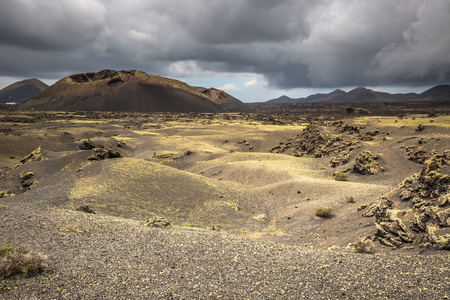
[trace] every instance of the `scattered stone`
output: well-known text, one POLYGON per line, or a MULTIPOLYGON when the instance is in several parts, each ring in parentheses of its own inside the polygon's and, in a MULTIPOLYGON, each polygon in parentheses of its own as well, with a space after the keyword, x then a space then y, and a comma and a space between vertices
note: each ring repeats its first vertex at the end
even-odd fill
POLYGON ((229 204, 229 207, 235 210, 236 211, 240 211, 240 207, 237 205, 239 204, 237 204, 233 202, 234 203, 229 204))
POLYGON ((374 137, 380 133, 379 130, 372 130, 374 131, 369 131, 361 134, 359 135, 359 139, 363 141, 370 141, 375 139, 376 138, 374 137))
POLYGON ((165 218, 156 216, 147 220, 147 226, 149 227, 153 227, 164 228, 173 226, 165 219, 165 218))
POLYGON ((266 214, 260 214, 256 216, 253 216, 253 220, 254 219, 258 221, 265 221, 267 218, 266 214))
POLYGON ((18 165, 16 167, 20 166, 32 161, 37 161, 42 160, 43 156, 44 156, 44 152, 41 145, 39 147, 26 156, 20 160, 18 165))
POLYGON ((443 195, 438 199, 437 204, 438 206, 443 207, 447 205, 450 205, 450 193, 446 193, 448 194, 443 195))
POLYGON ((421 124, 420 123, 415 131, 419 131, 419 132, 424 130, 425 128, 425 126, 421 124))
POLYGON ((12 196, 14 196, 16 195, 9 190, 2 190, 4 191, 0 191, 0 198, 12 196))
POLYGON ((412 161, 416 163, 422 164, 430 157, 430 153, 415 146, 410 146, 405 149, 407 158, 412 161))
POLYGON ((93 151, 95 154, 86 158, 93 161, 106 159, 111 158, 118 158, 123 156, 120 152, 105 147, 101 145, 97 145, 90 140, 86 140, 81 143, 81 144, 77 146, 75 150, 78 151, 93 151))
POLYGON ((346 164, 350 159, 350 152, 348 151, 343 151, 342 153, 338 154, 330 160, 330 167, 336 167, 340 165, 346 164))
POLYGON ((78 211, 79 211, 91 214, 96 214, 96 212, 91 208, 87 205, 84 205, 86 204, 80 206, 75 210, 78 211))
POLYGON ((163 154, 156 156, 159 158, 165 159, 173 157, 174 154, 170 153, 166 153, 168 154, 163 154))
POLYGON ((338 132, 342 133, 347 132, 350 134, 353 134, 360 133, 360 131, 365 127, 356 125, 343 124, 339 124, 338 127, 338 132))
POLYGON ((113 158, 118 158, 122 157, 122 154, 120 152, 107 148, 102 148, 98 147, 100 148, 94 148, 91 150, 95 152, 95 154, 93 155, 88 157, 87 159, 93 161, 106 159, 113 158))
POLYGON ((90 140, 86 140, 84 141, 76 147, 75 151, 91 150, 98 147, 90 140))
POLYGON ((36 182, 34 179, 35 174, 32 172, 26 172, 22 171, 19 176, 20 181, 22 190, 23 189, 29 189, 36 182))
POLYGON ((405 201, 410 200, 413 196, 413 194, 411 190, 407 189, 406 189, 402 191, 399 196, 400 198, 400 200, 405 201))
POLYGON ((363 204, 359 206, 357 210, 358 211, 360 211, 368 207, 368 205, 367 204, 363 204))
POLYGON ((26 172, 22 171, 19 176, 19 178, 23 181, 29 180, 30 179, 34 177, 35 173, 31 172, 26 172))

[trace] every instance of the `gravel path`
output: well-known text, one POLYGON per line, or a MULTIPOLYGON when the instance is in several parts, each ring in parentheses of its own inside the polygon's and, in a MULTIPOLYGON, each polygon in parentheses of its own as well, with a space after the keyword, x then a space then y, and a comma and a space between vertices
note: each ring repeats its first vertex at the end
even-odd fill
POLYGON ((234 299, 368 299, 379 298, 402 299, 442 299, 450 296, 450 257, 447 251, 435 256, 391 254, 364 255, 341 251, 324 251, 246 239, 220 232, 179 227, 167 229, 149 228, 142 222, 56 209, 41 208, 25 204, 17 205, 10 199, 6 209, 0 210, 0 244, 13 243, 26 245, 33 250, 37 250, 49 256, 48 266, 43 274, 29 278, 11 278, 0 281, 0 298, 7 299, 213 299, 217 298, 234 299), (87 232, 67 232, 67 226, 76 226, 87 229, 87 232))

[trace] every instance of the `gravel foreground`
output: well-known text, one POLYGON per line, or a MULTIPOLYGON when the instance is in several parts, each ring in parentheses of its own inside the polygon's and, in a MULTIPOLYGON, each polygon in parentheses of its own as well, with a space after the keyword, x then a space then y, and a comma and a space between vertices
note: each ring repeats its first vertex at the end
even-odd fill
POLYGON ((249 299, 445 299, 450 296, 450 257, 447 251, 436 255, 377 254, 369 255, 352 253, 343 249, 339 251, 323 251, 306 248, 253 240, 215 231, 181 227, 163 229, 146 227, 144 222, 56 209, 16 206, 12 205, 0 211, 0 244, 12 243, 25 245, 48 256, 48 265, 43 274, 28 278, 19 277, 0 280, 0 298, 5 299, 249 299), (78 227, 81 231, 70 230, 78 227))

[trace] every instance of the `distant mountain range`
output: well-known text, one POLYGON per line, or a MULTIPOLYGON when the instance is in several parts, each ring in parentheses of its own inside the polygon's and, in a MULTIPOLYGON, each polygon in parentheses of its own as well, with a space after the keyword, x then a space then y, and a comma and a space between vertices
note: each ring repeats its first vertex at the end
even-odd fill
MULTIPOLYGON (((221 90, 213 88, 194 87, 177 80, 147 74, 143 72, 134 70, 122 71, 104 70, 97 73, 93 72, 76 74, 63 78, 50 87, 38 79, 34 78, 17 82, 0 90, 0 103, 18 103, 22 109, 51 110, 81 110, 159 112, 253 112, 253 107, 240 101, 236 98, 221 90)), ((363 87, 359 87, 347 92, 337 89, 329 93, 319 93, 303 98, 292 98, 284 96, 266 101, 260 104, 334 102, 371 102, 403 100, 450 100, 450 85, 438 85, 421 93, 393 94, 371 90, 363 87)))
POLYGON ((438 85, 419 94, 414 93, 400 94, 390 94, 390 93, 374 91, 370 89, 362 87, 359 87, 347 92, 337 89, 327 94, 317 94, 311 95, 305 98, 291 98, 284 95, 278 98, 269 100, 263 103, 270 103, 274 104, 279 103, 298 103, 321 102, 374 102, 381 101, 404 100, 443 100, 450 99, 450 85, 438 85))
POLYGON ((22 103, 34 96, 40 92, 48 88, 48 85, 36 78, 28 79, 16 82, 0 90, 0 103, 22 103))
POLYGON ((194 87, 180 81, 164 77, 151 75, 135 70, 120 71, 110 70, 104 70, 97 73, 93 72, 76 74, 63 78, 21 105, 20 108, 25 109, 65 111, 115 111, 150 112, 204 112, 209 113, 232 112, 248 112, 252 111, 248 106, 225 92, 219 90, 194 87))

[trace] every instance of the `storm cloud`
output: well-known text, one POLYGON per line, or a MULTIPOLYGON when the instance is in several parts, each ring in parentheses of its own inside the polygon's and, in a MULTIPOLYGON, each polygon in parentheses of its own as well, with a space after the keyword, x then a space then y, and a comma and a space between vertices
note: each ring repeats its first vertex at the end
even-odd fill
POLYGON ((218 1, 196 0, 135 0, 129 1, 107 0, 49 0, 45 1, 25 0, 3 0, 0 4, 0 76, 58 78, 79 72, 96 71, 107 68, 120 69, 138 69, 155 75, 193 77, 226 74, 256 74, 263 77, 270 87, 279 88, 403 85, 430 85, 450 82, 450 0, 331 0, 307 1, 236 0, 218 1))

